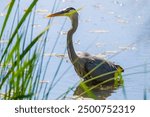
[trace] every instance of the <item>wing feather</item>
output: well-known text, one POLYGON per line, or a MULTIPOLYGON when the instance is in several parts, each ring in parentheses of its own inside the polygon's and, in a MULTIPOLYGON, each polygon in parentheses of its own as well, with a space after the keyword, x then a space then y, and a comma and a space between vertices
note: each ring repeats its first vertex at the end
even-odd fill
MULTIPOLYGON (((114 72, 117 70, 117 67, 115 66, 116 65, 110 62, 105 61, 107 60, 101 59, 92 59, 94 60, 90 60, 86 62, 85 66, 85 70, 87 73, 91 72, 88 77, 88 79, 91 78, 93 78, 97 76, 103 75, 107 73, 115 71, 114 72)), ((106 79, 114 77, 114 73, 107 75, 101 78, 101 81, 106 80, 106 79)))

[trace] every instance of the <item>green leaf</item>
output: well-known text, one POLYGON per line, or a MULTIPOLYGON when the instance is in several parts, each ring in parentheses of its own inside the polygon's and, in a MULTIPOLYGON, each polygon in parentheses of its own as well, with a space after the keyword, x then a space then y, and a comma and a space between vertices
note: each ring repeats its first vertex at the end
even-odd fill
POLYGON ((0 63, 1 63, 4 57, 7 52, 9 47, 17 33, 20 28, 26 19, 29 14, 32 10, 34 6, 35 6, 38 1, 39 0, 34 0, 29 7, 21 19, 13 33, 9 40, 9 41, 5 50, 3 54, 2 55, 1 60, 0 58, 0 63))
MULTIPOLYGON (((15 2, 15 0, 11 0, 10 4, 9 2, 9 7, 4 21, 0 34, 0 40, 1 40, 3 33, 7 23, 9 17, 15 2)), ((0 63, 1 63, 1 62, 0 61, 0 63)))
POLYGON ((15 44, 11 50, 8 54, 8 57, 7 55, 6 59, 4 63, 4 67, 6 65, 7 67, 7 65, 10 61, 12 58, 14 54, 18 49, 19 44, 20 46, 20 41, 22 37, 22 35, 19 37, 17 34, 17 40, 15 44))
MULTIPOLYGON (((33 40, 25 49, 20 56, 19 59, 22 60, 25 56, 35 44, 39 39, 49 28, 49 27, 50 26, 46 27, 47 28, 43 31, 34 39, 33 40)), ((17 59, 14 63, 13 61, 12 67, 11 67, 6 75, 2 80, 0 85, 0 89, 1 89, 4 83, 7 79, 16 66, 16 64, 18 60, 17 59)))

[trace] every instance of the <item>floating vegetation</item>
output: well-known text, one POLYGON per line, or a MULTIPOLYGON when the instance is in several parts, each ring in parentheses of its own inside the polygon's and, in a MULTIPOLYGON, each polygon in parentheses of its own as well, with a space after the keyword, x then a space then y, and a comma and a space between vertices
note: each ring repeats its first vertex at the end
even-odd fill
POLYGON ((2 17, 6 16, 6 14, 1 12, 0 15, 2 17))
POLYGON ((94 8, 100 9, 104 9, 105 8, 101 5, 103 4, 98 4, 94 5, 94 8))
POLYGON ((8 43, 8 40, 0 40, 0 44, 3 44, 8 43))
POLYGON ((44 83, 49 83, 49 81, 47 80, 42 80, 38 83, 46 84, 44 83))
POLYGON ((91 30, 88 32, 93 33, 108 33, 110 31, 102 29, 98 29, 96 30, 91 30))
POLYGON ((101 54, 103 55, 113 55, 119 52, 117 51, 106 51, 101 54))
POLYGON ((33 24, 33 28, 40 28, 42 26, 39 24, 33 24))
POLYGON ((96 43, 96 47, 98 47, 99 48, 104 46, 105 44, 101 42, 97 42, 99 43, 96 43))
POLYGON ((63 58, 68 58, 68 55, 66 54, 58 54, 54 53, 50 54, 49 53, 45 53, 44 56, 54 57, 63 58))
POLYGON ((92 21, 91 20, 89 17, 88 19, 82 20, 82 21, 87 23, 92 21))
POLYGON ((12 63, 8 63, 6 64, 0 64, 0 67, 7 67, 5 66, 9 67, 7 66, 12 66, 12 63))
POLYGON ((69 2, 73 0, 71 0, 62 0, 62 2, 69 2))
POLYGON ((118 0, 114 0, 114 2, 113 0, 114 4, 121 6, 124 6, 124 2, 123 4, 122 2, 118 0))
POLYGON ((117 19, 118 24, 119 23, 126 24, 129 22, 127 20, 119 18, 120 19, 117 19))
POLYGON ((133 45, 131 46, 121 46, 118 48, 124 51, 125 50, 137 50, 137 48, 133 45))
POLYGON ((94 56, 97 56, 95 57, 107 58, 107 55, 101 53, 94 56))
POLYGON ((80 45, 80 40, 78 40, 74 42, 75 44, 80 45))
POLYGON ((67 31, 61 31, 60 34, 63 35, 67 35, 67 31))
POLYGON ((111 11, 110 11, 107 13, 112 15, 116 13, 112 11, 111 11))
POLYGON ((46 9, 37 9, 35 12, 39 14, 46 15, 44 14, 48 14, 48 10, 46 9))

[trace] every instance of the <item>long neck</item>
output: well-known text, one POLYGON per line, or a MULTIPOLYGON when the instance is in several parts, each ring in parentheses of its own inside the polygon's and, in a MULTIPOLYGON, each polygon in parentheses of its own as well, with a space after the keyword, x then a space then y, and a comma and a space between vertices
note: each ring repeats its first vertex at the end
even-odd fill
POLYGON ((67 38, 67 45, 68 55, 72 63, 74 64, 75 62, 78 58, 77 54, 75 52, 73 45, 72 39, 73 35, 75 32, 78 26, 78 18, 70 20, 72 21, 72 28, 68 31, 67 38))

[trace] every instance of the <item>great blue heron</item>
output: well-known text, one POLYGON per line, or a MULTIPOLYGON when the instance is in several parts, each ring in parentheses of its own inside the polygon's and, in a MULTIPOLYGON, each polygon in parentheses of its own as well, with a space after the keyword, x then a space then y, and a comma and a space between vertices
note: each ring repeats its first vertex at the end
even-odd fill
POLYGON ((91 56, 90 54, 86 53, 81 53, 77 54, 74 49, 72 39, 73 35, 77 29, 78 25, 78 11, 74 8, 70 7, 66 9, 59 12, 52 14, 50 14, 46 17, 50 18, 51 17, 62 16, 66 16, 70 18, 72 24, 72 28, 68 31, 67 36, 67 49, 69 58, 71 62, 74 66, 74 68, 78 75, 85 80, 87 80, 92 78, 95 80, 91 80, 92 83, 90 84, 96 84, 106 80, 114 77, 115 72, 119 70, 120 69, 122 73, 124 71, 122 67, 104 59, 96 56, 91 56))

